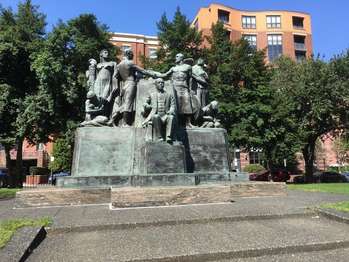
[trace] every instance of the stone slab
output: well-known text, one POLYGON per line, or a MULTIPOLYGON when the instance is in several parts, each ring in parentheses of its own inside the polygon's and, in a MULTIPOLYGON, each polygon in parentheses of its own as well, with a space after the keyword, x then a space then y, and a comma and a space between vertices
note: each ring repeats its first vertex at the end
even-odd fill
POLYGON ((25 261, 30 254, 42 241, 46 235, 46 230, 42 227, 23 227, 16 231, 9 242, 4 247, 0 249, 0 261, 12 262, 25 261))
POLYGON ((113 208, 136 207, 161 206, 210 203, 225 202, 229 202, 236 198, 247 197, 279 196, 283 196, 287 195, 286 183, 253 182, 232 183, 228 181, 216 184, 212 183, 204 183, 197 186, 167 187, 130 188, 112 188, 111 195, 111 200, 113 208))
POLYGON ((78 189, 56 188, 52 188, 48 189, 33 189, 20 191, 16 193, 15 204, 15 208, 35 207, 52 206, 70 206, 74 205, 95 204, 103 204, 110 203, 110 198, 111 196, 109 188, 101 189, 95 189, 91 188, 87 189, 78 189))
POLYGON ((184 146, 179 144, 172 145, 163 142, 159 142, 147 141, 142 149, 145 159, 144 172, 145 174, 172 173, 185 173, 186 171, 185 150, 184 146))
POLYGON ((131 128, 89 127, 84 127, 82 128, 78 128, 75 135, 75 144, 72 169, 72 176, 99 176, 105 174, 112 176, 115 175, 129 175, 133 173, 135 129, 131 128))
POLYGON ((138 207, 161 206, 195 204, 224 202, 228 202, 231 200, 230 187, 225 185, 214 185, 214 186, 170 187, 133 188, 112 188, 111 193, 112 208, 138 207))
POLYGON ((187 168, 188 172, 200 173, 201 172, 215 172, 230 173, 230 157, 226 130, 221 128, 193 128, 191 129, 183 129, 179 130, 177 135, 179 139, 184 145, 186 149, 186 154, 187 168))
POLYGON ((287 194, 287 190, 286 183, 280 182, 241 182, 239 183, 231 183, 231 193, 232 197, 247 197, 268 196, 283 196, 287 194))
POLYGON ((61 177, 57 179, 56 183, 57 187, 72 188, 104 188, 112 186, 115 187, 128 187, 132 186, 136 187, 155 186, 191 186, 200 184, 230 182, 230 177, 229 173, 164 173, 162 174, 151 174, 128 176, 123 175, 121 176, 93 176, 61 177))

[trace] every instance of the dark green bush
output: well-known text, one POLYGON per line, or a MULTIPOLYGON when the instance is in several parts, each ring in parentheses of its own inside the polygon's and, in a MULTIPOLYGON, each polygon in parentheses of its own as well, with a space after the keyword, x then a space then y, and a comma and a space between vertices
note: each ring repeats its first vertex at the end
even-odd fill
POLYGON ((246 166, 243 169, 244 172, 250 173, 254 173, 259 172, 265 170, 265 169, 262 165, 258 164, 250 164, 246 166))

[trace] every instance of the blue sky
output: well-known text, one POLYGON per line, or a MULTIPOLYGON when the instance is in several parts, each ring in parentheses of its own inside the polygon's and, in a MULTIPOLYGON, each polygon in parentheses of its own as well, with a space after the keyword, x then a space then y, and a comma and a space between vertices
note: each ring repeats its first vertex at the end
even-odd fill
MULTIPOLYGON (((100 21, 109 27, 110 31, 134 33, 152 35, 156 35, 157 32, 156 23, 164 12, 171 18, 178 5, 189 19, 193 19, 200 7, 208 5, 213 2, 220 3, 240 9, 253 10, 291 10, 309 12, 312 16, 314 54, 322 54, 327 59, 349 48, 349 35, 347 26, 349 25, 347 18, 349 9, 349 1, 345 0, 286 0, 282 1, 270 0, 176 0, 128 0, 124 1, 118 0, 32 0, 33 3, 40 6, 40 10, 47 15, 48 31, 60 19, 65 21, 82 13, 94 13, 100 21)), ((11 7, 15 9, 19 0, 0 0, 0 4, 4 7, 11 7)))

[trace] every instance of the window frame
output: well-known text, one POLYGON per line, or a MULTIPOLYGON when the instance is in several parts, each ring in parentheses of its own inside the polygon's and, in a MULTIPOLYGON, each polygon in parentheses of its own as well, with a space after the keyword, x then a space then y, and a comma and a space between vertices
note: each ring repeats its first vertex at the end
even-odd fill
POLYGON ((267 15, 266 18, 266 24, 267 28, 281 28, 281 15, 267 15))
POLYGON ((256 29, 256 16, 252 16, 242 15, 241 20, 241 24, 243 29, 256 29), (250 22, 247 21, 249 20, 250 22))

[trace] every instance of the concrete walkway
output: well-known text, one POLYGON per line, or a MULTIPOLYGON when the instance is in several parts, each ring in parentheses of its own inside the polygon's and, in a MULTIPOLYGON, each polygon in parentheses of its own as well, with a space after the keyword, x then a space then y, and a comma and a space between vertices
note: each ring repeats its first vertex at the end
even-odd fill
POLYGON ((268 261, 341 261, 349 255, 349 225, 316 215, 311 208, 323 203, 349 200, 349 196, 323 193, 308 193, 300 191, 289 191, 288 196, 238 199, 233 203, 174 207, 141 208, 114 210, 110 210, 107 205, 70 207, 12 209, 13 201, 0 201, 0 220, 22 217, 36 217, 49 216, 53 218, 54 223, 48 231, 48 236, 29 258, 29 261, 268 261), (320 260, 322 256, 328 260, 320 260))

